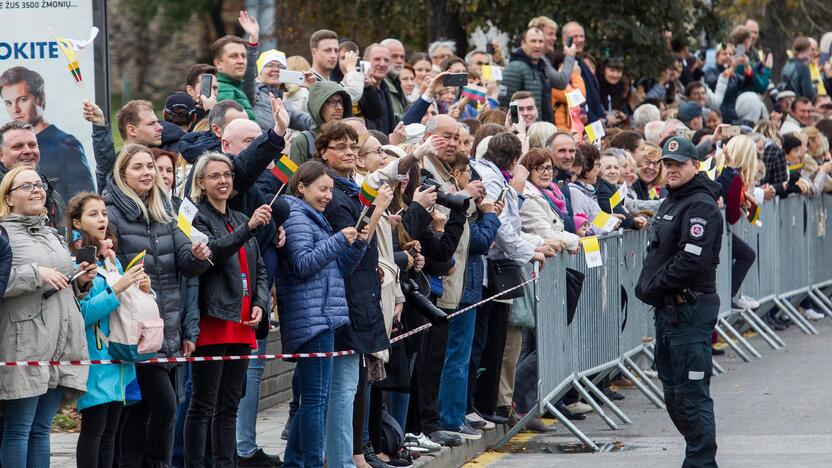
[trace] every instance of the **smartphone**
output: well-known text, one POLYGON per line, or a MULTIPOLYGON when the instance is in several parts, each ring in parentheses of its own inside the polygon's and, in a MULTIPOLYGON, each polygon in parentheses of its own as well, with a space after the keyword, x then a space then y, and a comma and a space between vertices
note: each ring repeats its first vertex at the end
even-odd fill
POLYGON ((97 263, 97 250, 96 246, 85 246, 76 250, 76 263, 80 264, 81 263, 85 262, 89 264, 93 264, 97 263))
POLYGON ((468 85, 468 73, 453 73, 447 75, 443 77, 443 86, 456 86, 460 87, 468 85))
POLYGON ((722 132, 723 136, 728 137, 732 137, 740 135, 741 131, 740 127, 735 125, 731 125, 731 126, 724 127, 722 132))
POLYGON ((416 249, 415 247, 416 246, 412 247, 408 250, 408 254, 412 257, 416 257, 419 253, 416 249))
POLYGON ((362 231, 369 223, 376 206, 377 205, 369 205, 364 215, 360 217, 355 227, 358 232, 362 231))
POLYGON ((518 106, 516 102, 512 101, 509 106, 510 110, 511 122, 514 124, 519 123, 519 115, 518 106))
POLYGON ((689 138, 688 131, 689 130, 683 127, 681 128, 677 128, 674 133, 675 133, 676 136, 681 136, 687 138, 689 138))
POLYGON ((567 38, 567 47, 571 47, 573 44, 573 37, 569 36, 571 37, 567 38))
POLYGON ((828 52, 822 52, 820 55, 819 63, 821 67, 827 63, 828 62, 829 62, 830 57, 830 53, 828 52))
POLYGON ((509 189, 508 185, 507 187, 503 187, 500 193, 497 198, 495 203, 498 203, 503 201, 509 189))
POLYGON ((746 55, 746 48, 745 44, 739 44, 736 46, 735 57, 741 57, 745 55, 746 55))
POLYGON ((492 43, 490 42, 489 41, 486 45, 486 53, 492 55, 494 54, 494 47, 492 43))
POLYGON ((290 70, 280 70, 279 79, 281 83, 287 84, 291 84, 302 85, 305 81, 304 73, 290 70))
POLYGON ((362 60, 359 63, 359 70, 362 74, 366 74, 367 70, 371 69, 370 68, 370 62, 362 60))
POLYGON ((210 97, 212 93, 213 75, 209 74, 202 74, 200 81, 200 95, 207 97, 210 97))

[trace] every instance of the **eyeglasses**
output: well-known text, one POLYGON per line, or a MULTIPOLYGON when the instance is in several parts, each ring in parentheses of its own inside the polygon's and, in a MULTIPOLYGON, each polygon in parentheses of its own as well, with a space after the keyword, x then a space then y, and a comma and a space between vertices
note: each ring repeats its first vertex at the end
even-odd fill
POLYGON ((651 160, 643 159, 641 165, 644 167, 658 167, 661 162, 660 160, 654 160, 656 161, 651 160))
POLYGON ((343 102, 339 99, 334 99, 336 100, 329 100, 325 102, 325 105, 331 107, 339 107, 339 106, 343 108, 344 106, 343 102))
POLYGON ((233 180, 234 176, 234 173, 229 171, 230 172, 219 173, 215 173, 209 174, 204 176, 204 178, 209 180, 213 182, 220 180, 220 178, 224 179, 233 180))
POLYGON ((544 166, 536 166, 532 169, 537 173, 540 174, 544 174, 548 172, 554 172, 554 167, 551 165, 548 165, 544 166))
POLYGON ((40 190, 45 191, 48 189, 48 185, 44 183, 40 182, 34 183, 27 182, 11 189, 10 192, 14 191, 19 189, 25 192, 29 192, 30 193, 36 190, 40 190))
POLYGON ((339 152, 345 152, 349 151, 355 153, 357 153, 359 149, 359 146, 354 144, 352 145, 343 144, 339 144, 335 146, 327 146, 328 149, 332 149, 339 152))
POLYGON ((359 153, 360 156, 363 156, 372 154, 376 154, 380 156, 380 157, 384 157, 384 152, 381 147, 380 147, 375 150, 367 151, 368 152, 359 153))

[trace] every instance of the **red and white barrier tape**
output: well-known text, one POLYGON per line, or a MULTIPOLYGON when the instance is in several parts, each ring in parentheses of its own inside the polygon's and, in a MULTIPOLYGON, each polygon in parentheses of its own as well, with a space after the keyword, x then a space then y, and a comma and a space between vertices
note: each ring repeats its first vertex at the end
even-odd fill
MULTIPOLYGON (((355 354, 354 350, 345 351, 310 353, 276 354, 227 356, 213 356, 154 358, 135 363, 136 364, 176 363, 265 359, 263 360, 282 359, 322 358, 345 356, 355 354)), ((0 362, 0 367, 38 367, 61 366, 81 366, 119 364, 125 364, 130 362, 119 360, 67 360, 65 361, 16 361, 0 362)), ((448 319, 469 311, 534 281, 538 278, 533 273, 532 278, 516 286, 482 300, 476 304, 463 308, 448 315, 448 319)), ((391 344, 400 341, 430 328, 432 324, 428 323, 389 340, 391 344)))

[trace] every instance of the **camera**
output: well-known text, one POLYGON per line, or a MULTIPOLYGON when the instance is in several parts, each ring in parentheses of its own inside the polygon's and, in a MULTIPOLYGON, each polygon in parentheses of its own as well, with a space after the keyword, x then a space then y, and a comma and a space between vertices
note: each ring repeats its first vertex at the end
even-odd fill
POLYGON ((440 184, 428 175, 423 175, 421 178, 421 189, 424 190, 430 187, 434 187, 437 194, 437 203, 449 209, 463 212, 468 214, 474 205, 473 200, 469 194, 463 192, 450 194, 443 191, 440 184))
POLYGON ((448 322, 447 314, 440 309, 435 305, 425 296, 421 292, 418 284, 412 278, 405 281, 401 282, 400 287, 408 303, 412 306, 415 311, 421 315, 433 325, 439 325, 448 322))

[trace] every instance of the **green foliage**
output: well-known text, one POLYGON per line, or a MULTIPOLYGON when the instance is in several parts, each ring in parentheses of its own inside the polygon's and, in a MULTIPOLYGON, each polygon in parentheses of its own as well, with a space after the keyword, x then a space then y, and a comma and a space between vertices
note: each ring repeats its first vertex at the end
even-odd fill
POLYGON ((164 0, 122 0, 121 4, 128 14, 132 15, 140 24, 147 26, 153 21, 161 21, 162 30, 175 31, 185 24, 194 13, 208 12, 216 5, 210 0, 178 0, 174 1, 164 0))

